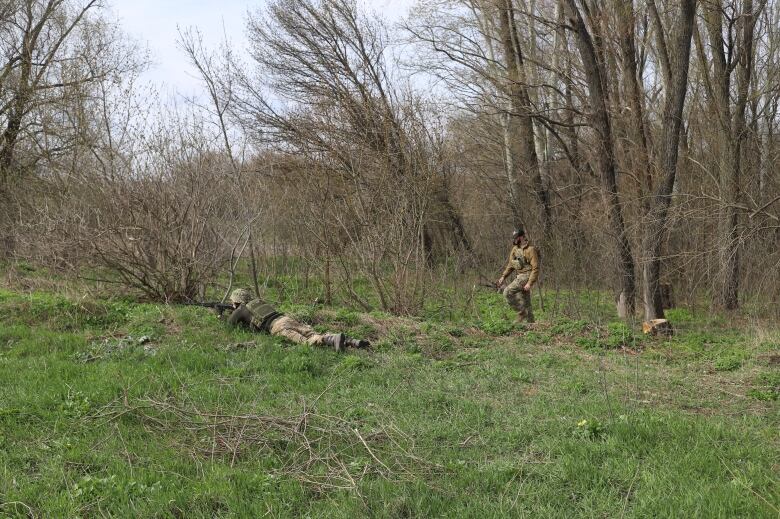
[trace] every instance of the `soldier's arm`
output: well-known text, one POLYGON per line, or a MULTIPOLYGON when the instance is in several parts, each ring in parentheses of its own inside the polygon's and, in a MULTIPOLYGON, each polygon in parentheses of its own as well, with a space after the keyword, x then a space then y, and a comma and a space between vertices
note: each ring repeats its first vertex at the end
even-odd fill
POLYGON ((530 263, 531 269, 531 273, 529 277, 528 284, 532 286, 537 280, 539 276, 539 270, 540 266, 539 255, 537 249, 530 245, 527 249, 527 255, 526 260, 530 263))
POLYGON ((228 324, 235 326, 241 326, 250 327, 251 323, 251 314, 248 309, 245 305, 241 305, 241 306, 232 312, 227 320, 228 324))
POLYGON ((511 274, 514 269, 512 265, 512 253, 513 249, 510 249, 510 253, 508 258, 507 263, 502 273, 501 278, 505 278, 509 275, 511 274))

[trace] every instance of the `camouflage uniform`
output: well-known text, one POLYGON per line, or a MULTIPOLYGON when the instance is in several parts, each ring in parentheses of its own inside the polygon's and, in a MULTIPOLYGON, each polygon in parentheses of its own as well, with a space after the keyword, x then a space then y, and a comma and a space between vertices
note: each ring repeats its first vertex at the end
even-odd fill
POLYGON ((319 334, 311 327, 279 312, 271 305, 259 298, 251 299, 251 295, 247 290, 237 289, 231 295, 231 301, 239 306, 233 311, 228 320, 231 325, 247 325, 254 331, 265 332, 275 336, 281 336, 293 342, 318 346, 331 346, 340 351, 347 346, 359 348, 364 348, 369 346, 368 342, 347 337, 343 334, 319 334))
POLYGON ((270 325, 269 332, 272 335, 282 336, 294 342, 320 346, 325 344, 325 335, 319 334, 311 327, 303 323, 298 322, 288 316, 283 315, 273 320, 270 325))
POLYGON ((522 290, 527 283, 532 287, 539 277, 539 255, 537 249, 527 243, 522 246, 512 246, 507 264, 502 274, 502 278, 507 278, 513 271, 517 272, 517 277, 505 288, 503 293, 508 303, 518 314, 519 320, 524 318, 529 322, 534 322, 531 299, 531 290, 522 290))

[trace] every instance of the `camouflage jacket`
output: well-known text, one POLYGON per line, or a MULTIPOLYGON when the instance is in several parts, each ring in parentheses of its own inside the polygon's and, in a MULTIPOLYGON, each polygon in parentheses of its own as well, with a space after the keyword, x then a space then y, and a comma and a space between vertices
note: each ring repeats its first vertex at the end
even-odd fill
POLYGON ((268 332, 271 324, 275 319, 284 315, 279 312, 271 305, 260 299, 254 299, 248 303, 240 305, 238 309, 234 310, 228 319, 228 323, 232 325, 242 325, 247 326, 257 331, 268 332))
POLYGON ((539 267, 540 265, 539 254, 536 248, 528 244, 522 247, 514 246, 512 248, 505 268, 501 276, 505 278, 514 271, 520 274, 530 273, 528 282, 531 286, 536 282, 539 276, 539 267))

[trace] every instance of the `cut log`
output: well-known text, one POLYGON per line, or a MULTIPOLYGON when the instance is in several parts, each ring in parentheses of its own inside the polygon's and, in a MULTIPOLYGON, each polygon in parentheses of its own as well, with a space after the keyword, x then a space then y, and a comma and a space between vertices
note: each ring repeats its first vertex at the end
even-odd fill
POLYGON ((642 325, 643 333, 655 336, 663 336, 668 337, 673 335, 673 328, 667 319, 655 319, 650 321, 645 321, 642 325))

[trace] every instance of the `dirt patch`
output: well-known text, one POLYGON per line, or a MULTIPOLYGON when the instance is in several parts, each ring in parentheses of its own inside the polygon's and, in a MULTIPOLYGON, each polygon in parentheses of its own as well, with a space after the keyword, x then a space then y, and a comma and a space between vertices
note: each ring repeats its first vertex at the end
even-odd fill
POLYGON ((761 361, 766 362, 770 366, 777 367, 775 366, 780 366, 780 353, 776 352, 771 352, 771 353, 759 355, 757 358, 761 361))

